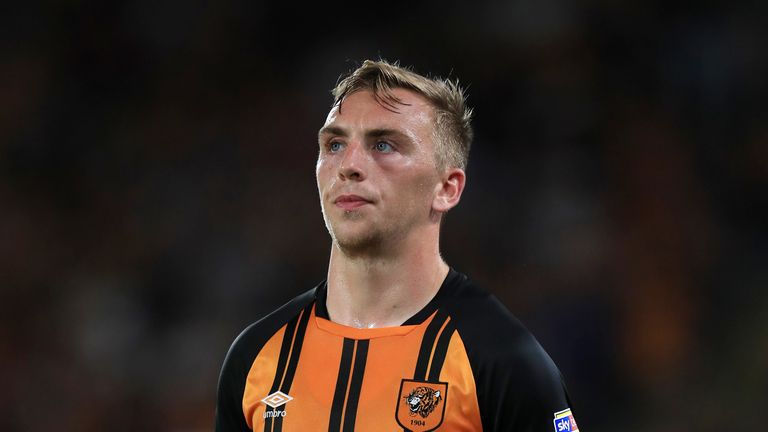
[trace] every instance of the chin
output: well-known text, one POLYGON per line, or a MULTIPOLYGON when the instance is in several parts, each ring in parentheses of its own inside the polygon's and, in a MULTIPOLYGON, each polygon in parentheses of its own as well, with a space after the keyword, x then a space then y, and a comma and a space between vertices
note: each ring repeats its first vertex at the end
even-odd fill
POLYGON ((359 254, 368 251, 373 251, 379 249, 383 243, 384 236, 378 231, 362 227, 354 227, 355 229, 332 229, 330 232, 333 242, 339 249, 348 254, 359 254))

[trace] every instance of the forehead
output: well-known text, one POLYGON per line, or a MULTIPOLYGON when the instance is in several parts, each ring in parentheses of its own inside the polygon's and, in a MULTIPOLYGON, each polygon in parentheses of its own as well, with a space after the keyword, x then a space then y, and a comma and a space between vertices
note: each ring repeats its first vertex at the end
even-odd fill
POLYGON ((400 88, 391 90, 392 95, 398 98, 402 103, 395 103, 393 107, 385 106, 378 102, 370 90, 360 90, 349 95, 331 109, 323 126, 333 125, 346 128, 357 129, 388 128, 422 134, 431 132, 434 126, 434 110, 427 100, 422 96, 412 91, 400 88))

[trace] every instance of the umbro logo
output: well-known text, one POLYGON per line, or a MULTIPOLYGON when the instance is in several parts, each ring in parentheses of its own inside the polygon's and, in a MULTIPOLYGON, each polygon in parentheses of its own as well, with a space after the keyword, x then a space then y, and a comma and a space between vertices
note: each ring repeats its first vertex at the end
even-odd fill
POLYGON ((285 417, 287 411, 277 410, 278 406, 279 407, 294 399, 294 398, 280 391, 278 391, 269 395, 261 400, 264 404, 272 408, 272 411, 265 411, 263 415, 264 418, 273 417, 285 417))
POLYGON ((277 391, 262 399, 261 402, 273 408, 276 408, 292 400, 294 398, 280 391, 277 391))

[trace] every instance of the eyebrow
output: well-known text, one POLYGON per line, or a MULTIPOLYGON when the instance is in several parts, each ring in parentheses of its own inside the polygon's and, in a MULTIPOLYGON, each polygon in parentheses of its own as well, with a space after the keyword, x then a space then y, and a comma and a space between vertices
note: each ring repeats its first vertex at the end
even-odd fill
MULTIPOLYGON (((405 138, 406 140, 410 141, 407 135, 402 132, 395 129, 381 128, 377 128, 366 131, 365 136, 368 138, 377 138, 387 136, 393 136, 405 138)), ((321 128, 318 134, 319 136, 328 135, 336 135, 342 137, 348 137, 348 133, 346 129, 338 126, 333 126, 329 125, 321 128)))
POLYGON ((318 136, 327 135, 336 135, 344 137, 348 136, 346 130, 340 127, 336 126, 332 126, 328 125, 330 126, 325 126, 321 128, 318 134, 318 136))

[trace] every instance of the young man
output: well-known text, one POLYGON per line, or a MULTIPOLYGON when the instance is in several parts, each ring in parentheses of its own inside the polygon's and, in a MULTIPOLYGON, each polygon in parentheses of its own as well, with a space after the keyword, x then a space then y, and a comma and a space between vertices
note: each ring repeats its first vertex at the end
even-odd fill
POLYGON ((231 346, 220 375, 216 416, 216 431, 445 431, 578 431, 562 379, 556 366, 528 331, 493 297, 444 262, 439 254, 439 235, 442 215, 458 204, 465 185, 465 171, 472 134, 470 110, 466 108, 462 90, 453 82, 427 78, 383 61, 367 61, 334 88, 335 102, 319 135, 319 154, 316 173, 322 211, 332 242, 327 280, 244 330, 231 346))

